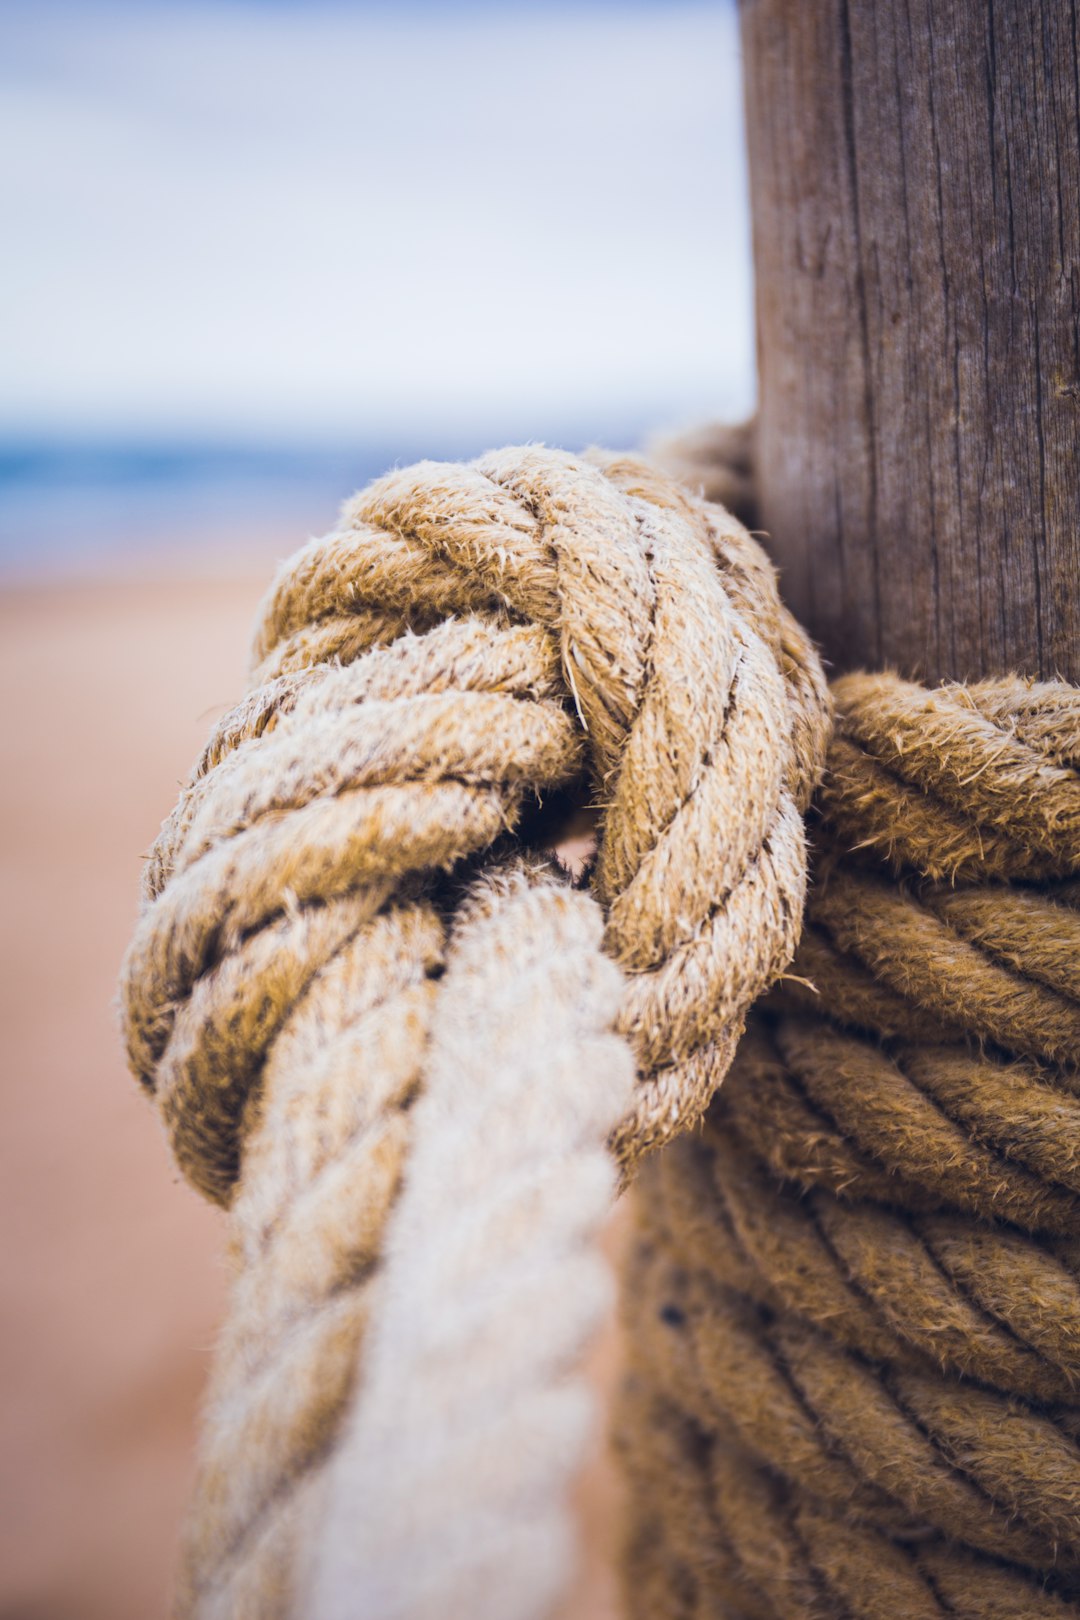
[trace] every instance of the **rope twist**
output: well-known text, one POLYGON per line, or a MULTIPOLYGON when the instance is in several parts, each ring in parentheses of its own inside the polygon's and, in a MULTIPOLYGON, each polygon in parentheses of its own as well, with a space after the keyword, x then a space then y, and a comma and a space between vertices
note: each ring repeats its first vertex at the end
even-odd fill
POLYGON ((634 1613, 881 1617, 1033 1616, 1080 1614, 1080 1084, 1076 1064, 1080 1026, 1080 689, 1014 679, 926 690, 889 675, 857 675, 833 683, 837 727, 819 800, 821 851, 804 934, 789 977, 763 1004, 700 1136, 680 1139, 641 1177, 641 1235, 630 1289, 635 1372, 621 1431, 636 1498, 631 1590, 634 1613), (676 1526, 662 1498, 674 1470, 694 1517, 676 1526))
MULTIPOLYGON (((638 1082, 622 1092, 609 1047, 596 1095, 623 1098, 601 1131, 626 1177, 644 1154, 700 1118, 729 1066, 750 1003, 788 963, 799 935, 805 886, 804 811, 820 771, 829 713, 816 654, 779 602, 772 568, 741 525, 639 462, 526 448, 489 455, 467 466, 426 463, 382 478, 345 505, 339 527, 285 564, 260 613, 252 692, 219 723, 147 862, 143 910, 124 968, 122 995, 130 1065, 156 1103, 180 1169, 203 1194, 229 1209, 236 1288, 212 1383, 181 1605, 198 1615, 287 1614, 297 1597, 300 1558, 357 1390, 364 1394, 366 1345, 380 1366, 375 1317, 393 1313, 382 1263, 418 1144, 424 1097, 456 1051, 444 1003, 464 981, 455 963, 491 952, 510 984, 516 969, 497 915, 531 916, 555 951, 567 938, 561 912, 524 903, 555 880, 543 865, 505 866, 513 832, 529 834, 530 806, 559 793, 598 812, 600 838, 591 882, 595 940, 623 975, 574 1013, 572 990, 549 968, 552 1019, 566 1017, 587 1052, 605 1030, 630 1044, 638 1082), (479 902, 470 886, 484 872, 502 899, 479 902)), ((558 1239, 564 1248, 585 1242, 598 1218, 590 1203, 558 1239)), ((534 1075, 522 1051, 505 1047, 515 1073, 534 1075)), ((534 1146, 547 1125, 524 1110, 534 1146)), ((497 1061, 477 1033, 477 1061, 497 1061)), ((357 1433, 371 1435, 360 1399, 357 1433)))

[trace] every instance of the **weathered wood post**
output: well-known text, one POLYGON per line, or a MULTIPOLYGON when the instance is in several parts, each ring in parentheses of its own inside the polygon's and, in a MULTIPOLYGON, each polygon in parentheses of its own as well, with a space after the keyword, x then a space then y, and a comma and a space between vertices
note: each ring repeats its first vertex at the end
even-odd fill
POLYGON ((760 382, 758 465, 762 510, 789 602, 836 668, 891 665, 922 679, 973 678, 1013 670, 1080 681, 1080 83, 1077 5, 1065 0, 742 0, 760 382))

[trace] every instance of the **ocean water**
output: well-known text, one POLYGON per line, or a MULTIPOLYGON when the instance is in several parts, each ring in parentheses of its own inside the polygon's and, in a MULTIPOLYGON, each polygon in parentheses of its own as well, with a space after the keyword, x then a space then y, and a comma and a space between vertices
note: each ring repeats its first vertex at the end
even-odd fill
POLYGON ((578 451, 593 443, 623 448, 640 444, 652 427, 647 411, 587 424, 545 424, 546 431, 529 434, 509 432, 400 436, 376 442, 310 444, 220 441, 45 439, 0 441, 0 583, 140 570, 187 558, 203 567, 257 547, 263 533, 278 546, 292 534, 297 544, 332 527, 341 501, 384 471, 425 458, 454 460, 472 457, 495 444, 528 438, 578 451))

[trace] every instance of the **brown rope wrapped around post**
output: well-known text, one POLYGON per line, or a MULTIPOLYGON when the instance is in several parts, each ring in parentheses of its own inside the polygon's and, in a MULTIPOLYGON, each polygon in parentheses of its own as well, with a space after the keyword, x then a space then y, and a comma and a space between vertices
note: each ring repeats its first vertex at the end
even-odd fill
MULTIPOLYGON (((822 765, 829 707, 817 654, 779 602, 773 569, 741 525, 643 464, 611 456, 581 459, 536 447, 498 452, 467 466, 426 463, 382 478, 347 504, 339 528, 287 562, 263 608, 251 694, 221 721, 152 854, 122 990, 130 1065, 157 1104, 178 1165, 201 1192, 229 1209, 236 1285, 214 1372, 180 1610, 207 1619, 337 1613, 332 1574, 349 1560, 326 1554, 305 1588, 314 1522, 351 1522, 325 1495, 335 1480, 378 1494, 378 1463, 342 1469, 334 1461, 347 1428, 359 1446, 374 1444, 385 1414, 350 1416, 374 1341, 380 1390, 393 1373, 394 1349, 372 1331, 395 1212, 436 1245, 446 1224, 407 1182, 410 1163, 438 1164, 412 1143, 431 1087, 505 1061, 520 1081, 519 1131, 569 1201, 512 1205, 513 1220, 488 1219, 479 1251, 507 1267, 506 1232, 534 1244, 538 1218, 550 1240, 535 1269, 550 1281, 596 1226, 595 1198, 569 1203, 573 1168, 609 1150, 622 1171, 700 1116, 727 1070, 750 1004, 791 959, 801 922, 806 867, 802 818, 822 765), (589 896, 535 860, 505 866, 529 802, 560 791, 599 810, 598 852, 589 896), (573 1089, 591 1084, 598 1102, 573 1135, 536 1105, 537 997, 546 984, 560 1033, 549 1106, 574 1117, 573 1089), (493 1018, 452 1016, 463 978, 486 985, 493 1018), (603 1123, 620 1083, 618 1052, 639 1071, 627 1106, 603 1123), (558 964, 600 957, 609 959, 568 979, 558 964), (513 998, 531 1015, 514 1031, 513 998)), ((534 1615, 547 1588, 519 1569, 513 1599, 486 1572, 506 1494, 492 1474, 484 1536, 457 1538, 440 1573, 411 1556, 373 1584, 365 1614, 421 1617, 444 1589, 484 1596, 466 1612, 534 1615)), ((520 1334, 507 1336, 499 1410, 512 1411, 509 1382, 564 1377, 574 1335, 556 1325, 574 1301, 556 1286, 525 1325, 544 1339, 543 1357, 520 1334)), ((487 1216, 500 1162, 481 1126, 453 1171, 487 1216)), ((574 1458, 543 1434, 508 1455, 556 1488, 574 1458)), ((446 1520, 462 1509, 449 1453, 441 1461, 446 1520)), ((396 1467, 394 1497, 412 1510, 419 1495, 396 1467)))
POLYGON ((851 675, 833 685, 838 725, 819 802, 816 868, 804 935, 790 975, 756 1015, 707 1121, 646 1166, 638 1186, 639 1231, 626 1290, 633 1363, 619 1425, 634 1506, 626 1585, 634 1615, 794 1620, 1050 1620, 1080 1611, 1080 688, 1013 678, 927 690, 889 675, 851 675))

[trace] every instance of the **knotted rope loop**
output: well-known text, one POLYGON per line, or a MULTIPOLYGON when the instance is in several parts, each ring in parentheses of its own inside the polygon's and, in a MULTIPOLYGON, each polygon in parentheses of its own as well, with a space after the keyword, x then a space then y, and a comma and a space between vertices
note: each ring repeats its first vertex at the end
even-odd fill
POLYGON ((757 1014, 701 1137, 675 1143, 641 1181, 642 1238, 631 1283, 636 1387, 623 1429, 638 1502, 632 1569, 640 1580, 689 1592, 685 1614, 713 1590, 721 1613, 795 1616, 1061 1616, 1080 1612, 1080 921, 1080 690, 1014 679, 925 690, 890 675, 848 676, 833 685, 838 723, 819 800, 821 849, 804 934, 790 974, 757 1014), (695 1499, 696 1531, 674 1526, 651 1473, 655 1426, 672 1424, 684 1492, 695 1499))
POLYGON ((220 721, 147 862, 143 911, 124 967, 123 1000, 130 1065, 155 1099, 181 1169, 207 1196, 228 1207, 237 1282, 212 1381, 180 1608, 205 1620, 336 1614, 339 1594, 353 1592, 351 1514, 375 1501, 363 1571, 374 1614, 419 1616, 442 1589, 460 1592, 467 1611, 534 1620, 566 1557, 558 1493, 580 1440, 580 1392, 564 1399, 565 1366, 599 1306, 591 1241, 614 1188, 609 1143, 625 1176, 644 1152, 699 1116, 728 1067, 750 1001, 786 966, 797 940, 806 878, 801 818, 822 764, 829 704, 815 652, 779 603, 772 568, 737 522, 636 461, 527 449, 498 452, 468 466, 425 464, 382 478, 345 505, 339 528, 286 563, 261 610, 250 694, 220 721), (600 815, 591 895, 572 892, 562 871, 512 848, 529 806, 559 791, 600 815), (480 1394, 494 1389, 512 1478, 498 1498, 448 1513, 456 1466, 490 1495, 499 1470, 462 1461, 496 1442, 480 1394), (447 1444, 431 1450, 432 1423, 416 1418, 386 1494, 386 1418, 428 1388, 447 1444), (515 1299, 514 1258, 521 1258, 527 1332, 499 1337, 504 1360, 480 1376, 492 1301, 515 1299), (390 1549, 422 1502, 432 1524, 428 1561, 406 1570, 390 1549), (433 1351, 460 1295, 461 1376, 433 1351), (319 1524, 346 1527, 304 1575, 319 1524), (502 1544, 520 1549, 519 1567, 495 1569, 502 1544), (505 1524, 489 1544, 468 1526, 505 1524))
POLYGON ((607 913, 606 949, 631 975, 621 1023, 636 1049, 643 1078, 615 1145, 625 1166, 700 1114, 727 1067, 749 1003, 791 957, 803 909, 804 859, 800 814, 819 771, 828 709, 816 655, 779 603, 771 569, 740 525, 639 463, 530 449, 499 452, 468 466, 426 463, 381 479, 347 504, 339 528, 286 563, 263 608, 255 643, 256 687, 219 725, 147 865, 146 906, 125 967, 125 1014, 130 1063, 157 1098, 181 1167, 207 1195, 227 1203, 238 1171, 243 1110, 290 1004, 338 952, 407 885, 476 855, 518 822, 525 801, 568 786, 602 811, 594 888, 607 913))

